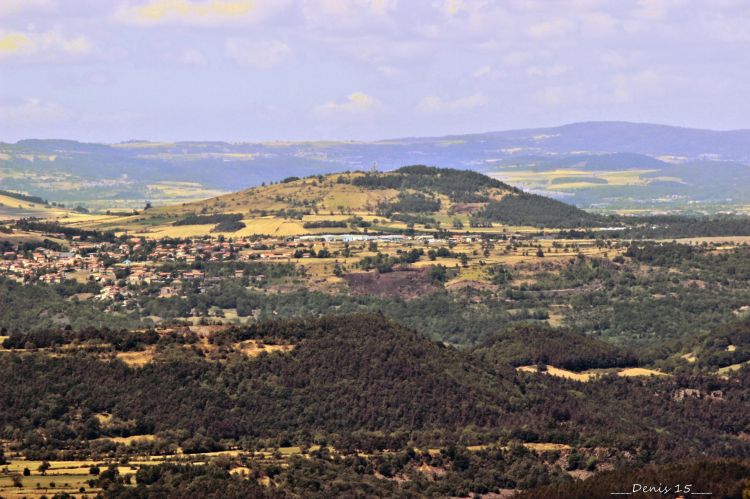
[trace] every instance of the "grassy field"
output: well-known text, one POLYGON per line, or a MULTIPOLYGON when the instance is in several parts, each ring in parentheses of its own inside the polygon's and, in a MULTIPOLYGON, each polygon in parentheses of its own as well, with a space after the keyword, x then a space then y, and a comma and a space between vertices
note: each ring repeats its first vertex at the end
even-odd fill
POLYGON ((594 187, 611 186, 647 185, 648 180, 641 177, 656 170, 637 169, 621 171, 588 171, 572 169, 556 169, 548 171, 518 170, 507 170, 491 172, 487 175, 514 185, 519 185, 529 189, 556 190, 571 190, 594 187))
POLYGON ((74 214, 71 210, 64 208, 21 200, 7 195, 0 194, 0 219, 13 219, 29 217, 50 218, 57 218, 66 216, 70 216, 74 214))
POLYGON ((541 373, 581 382, 586 382, 591 381, 605 374, 616 374, 621 377, 665 376, 669 375, 653 369, 637 368, 611 369, 596 369, 578 372, 558 368, 548 365, 544 371, 539 371, 538 367, 534 365, 529 366, 521 366, 516 369, 520 371, 534 373, 541 373))
MULTIPOLYGON (((50 468, 43 476, 39 470, 42 461, 19 459, 11 459, 8 464, 3 466, 0 472, 0 497, 33 497, 50 496, 63 493, 78 494, 82 491, 88 494, 96 494, 100 490, 89 486, 88 481, 96 477, 89 474, 90 466, 97 465, 103 467, 103 463, 92 460, 80 461, 49 461, 50 468), (30 476, 23 476, 24 469, 30 470, 30 476), (14 482, 20 481, 21 487, 17 486, 14 482)), ((134 473, 133 469, 128 472, 134 473)))

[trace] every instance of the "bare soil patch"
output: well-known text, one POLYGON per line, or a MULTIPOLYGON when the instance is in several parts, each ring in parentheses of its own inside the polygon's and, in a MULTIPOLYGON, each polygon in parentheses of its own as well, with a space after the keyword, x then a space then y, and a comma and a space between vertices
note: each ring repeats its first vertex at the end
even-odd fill
POLYGON ((381 274, 375 271, 358 273, 351 273, 344 276, 353 294, 361 295, 399 296, 406 299, 410 299, 433 293, 439 289, 431 280, 427 269, 406 269, 381 274))

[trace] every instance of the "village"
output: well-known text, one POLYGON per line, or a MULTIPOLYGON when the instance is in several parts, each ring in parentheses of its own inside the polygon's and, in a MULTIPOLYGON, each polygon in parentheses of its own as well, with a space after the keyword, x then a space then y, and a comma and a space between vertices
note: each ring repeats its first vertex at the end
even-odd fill
MULTIPOLYGON (((175 296, 181 283, 187 281, 203 284, 220 278, 206 276, 203 263, 242 262, 295 263, 312 269, 312 275, 321 275, 315 270, 322 264, 328 274, 338 264, 351 266, 363 257, 381 252, 396 255, 414 248, 431 248, 450 247, 469 255, 466 259, 479 255, 478 250, 484 248, 484 257, 490 257, 488 249, 508 243, 503 252, 507 256, 532 256, 542 249, 529 251, 542 243, 549 245, 550 240, 535 240, 528 234, 510 234, 491 237, 466 234, 425 235, 361 234, 325 234, 278 238, 268 237, 237 238, 211 237, 151 240, 140 237, 122 236, 112 241, 100 241, 53 232, 35 233, 38 246, 29 243, 5 244, 0 263, 0 275, 21 284, 43 283, 57 284, 69 281, 98 284, 99 294, 85 297, 100 300, 126 299, 141 285, 159 285, 161 298, 175 296), (180 264, 166 270, 165 264, 180 264)), ((574 244, 577 251, 593 244, 582 241, 574 244)), ((247 276, 247 270, 234 270, 234 277, 247 276)), ((262 281, 265 275, 252 275, 254 281, 262 281)), ((429 261, 443 261, 432 257, 429 261)))

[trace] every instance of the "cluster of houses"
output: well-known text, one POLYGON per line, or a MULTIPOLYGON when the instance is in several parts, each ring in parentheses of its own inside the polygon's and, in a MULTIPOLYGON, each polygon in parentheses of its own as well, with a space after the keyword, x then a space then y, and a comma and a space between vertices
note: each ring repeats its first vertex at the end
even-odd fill
POLYGON ((114 269, 106 267, 99 255, 85 252, 87 248, 78 248, 72 251, 59 251, 40 247, 30 252, 18 251, 5 251, 0 262, 0 274, 22 283, 38 280, 43 282, 52 283, 63 282, 68 274, 77 271, 86 271, 98 281, 114 280, 114 269))
MULTIPOLYGON (((63 251, 40 246, 30 251, 19 243, 15 248, 3 252, 0 261, 0 275, 23 284, 36 282, 59 283, 72 279, 82 281, 93 280, 101 285, 100 299, 128 296, 128 287, 116 284, 124 279, 126 285, 160 283, 172 283, 162 291, 162 296, 171 296, 175 293, 173 280, 203 280, 205 276, 202 270, 190 268, 168 273, 159 269, 163 263, 180 262, 190 266, 198 261, 207 262, 264 260, 288 260, 294 257, 294 248, 312 246, 312 242, 293 242, 279 239, 218 241, 208 239, 193 241, 149 241, 139 238, 114 243, 102 242, 83 242, 76 238, 71 238, 67 240, 69 248, 63 251)), ((62 237, 56 234, 42 234, 46 237, 62 237)), ((237 271, 240 277, 243 271, 237 271)))
MULTIPOLYGON (((132 294, 132 288, 142 284, 161 283, 160 296, 166 297, 177 296, 182 282, 193 280, 204 280, 205 276, 202 270, 190 268, 195 262, 248 261, 252 260, 271 261, 292 261, 300 249, 311 249, 317 244, 370 242, 399 243, 417 242, 421 244, 436 242, 446 243, 424 236, 342 234, 321 234, 291 238, 217 240, 209 238, 189 241, 150 241, 140 238, 133 238, 112 243, 83 241, 77 237, 67 238, 68 248, 63 251, 42 247, 30 251, 21 246, 3 253, 0 262, 0 275, 21 283, 43 282, 48 283, 59 283, 72 279, 82 282, 93 281, 100 285, 101 292, 96 298, 101 300, 126 299, 132 294), (163 271, 160 267, 168 262, 183 262, 188 267, 172 272, 163 271)), ((469 236, 452 235, 456 242, 472 242, 469 236)), ((42 234, 46 237, 65 237, 57 234, 42 234)), ((309 258, 310 254, 305 252, 301 258, 309 258)), ((243 271, 238 271, 239 278, 243 271)))

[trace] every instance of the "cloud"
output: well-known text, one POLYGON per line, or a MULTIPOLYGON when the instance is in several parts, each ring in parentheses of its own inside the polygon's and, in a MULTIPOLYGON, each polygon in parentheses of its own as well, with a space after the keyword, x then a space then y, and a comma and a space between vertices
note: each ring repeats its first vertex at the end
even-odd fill
POLYGON ((263 69, 274 67, 291 55, 291 49, 283 42, 276 40, 260 40, 260 41, 244 38, 230 38, 225 43, 225 52, 227 56, 241 66, 245 66, 263 69))
POLYGON ((569 68, 566 66, 560 63, 547 66, 533 66, 526 68, 526 74, 531 77, 557 77, 567 72, 569 68))
POLYGON ((129 1, 117 10, 115 17, 122 22, 142 26, 160 26, 169 25, 173 26, 218 27, 228 25, 239 25, 258 22, 266 18, 276 11, 285 7, 287 2, 283 0, 264 1, 258 0, 207 0, 203 1, 187 0, 150 0, 144 3, 131 4, 129 1))
POLYGON ((620 103, 627 103, 639 98, 647 97, 662 92, 662 79, 656 71, 649 69, 630 73, 621 73, 617 74, 612 77, 612 101, 620 103))
POLYGON ((748 32, 748 23, 750 20, 750 11, 749 13, 736 15, 732 16, 716 14, 712 16, 706 21, 706 25, 710 33, 714 35, 719 40, 732 43, 745 43, 750 42, 750 32, 748 32))
POLYGON ((93 111, 88 111, 68 108, 55 102, 34 97, 30 97, 22 100, 0 102, 0 132, 5 140, 16 140, 32 137, 62 137, 77 138, 70 132, 78 127, 101 133, 114 132, 121 136, 131 133, 137 123, 142 127, 144 117, 142 113, 130 110, 105 110, 98 108, 93 111))
POLYGON ((619 22, 612 16, 607 13, 596 12, 587 14, 582 17, 581 24, 581 31, 587 35, 602 36, 611 36, 616 34, 619 28, 619 22))
POLYGON ((513 51, 506 54, 502 57, 502 62, 507 65, 513 66, 525 64, 530 62, 549 57, 550 53, 546 51, 538 51, 516 50, 518 51, 513 51))
POLYGON ((447 15, 451 16, 455 15, 465 8, 465 3, 461 0, 445 0, 443 4, 445 11, 447 15))
POLYGON ((440 113, 462 111, 474 109, 485 105, 488 101, 486 97, 482 94, 475 94, 450 100, 446 100, 438 96, 432 95, 424 97, 420 102, 418 108, 427 112, 440 113))
POLYGON ((563 84, 559 85, 552 85, 542 88, 535 96, 544 103, 551 106, 563 106, 575 104, 583 99, 584 95, 584 90, 580 84, 563 84))
POLYGON ((356 114, 370 111, 378 108, 380 105, 379 101, 373 97, 363 92, 358 91, 348 95, 344 101, 339 102, 333 101, 329 101, 314 108, 315 113, 321 115, 344 114, 356 114))
POLYGON ((558 18, 529 26, 528 31, 527 29, 529 35, 535 38, 551 38, 564 36, 572 32, 575 28, 574 24, 567 19, 562 18, 558 18))
POLYGON ((54 62, 71 58, 75 58, 91 54, 94 50, 93 46, 87 37, 82 35, 67 37, 58 31, 54 30, 46 32, 0 32, 0 60, 7 59, 17 59, 22 60, 37 59, 47 62, 54 62))
POLYGON ((348 31, 356 29, 360 32, 378 29, 391 24, 393 20, 391 16, 398 6, 398 0, 304 0, 301 10, 306 21, 309 26, 323 29, 327 31, 348 31))
POLYGON ((490 65, 485 65, 478 68, 471 72, 471 76, 477 80, 488 81, 492 81, 504 79, 507 76, 506 73, 490 65))
POLYGON ((49 10, 56 6, 56 2, 52 0, 2 0, 0 3, 0 17, 8 17, 28 11, 43 10, 49 10))
POLYGON ((186 49, 182 51, 177 59, 179 61, 183 64, 190 66, 204 66, 208 64, 208 60, 204 54, 200 50, 190 49, 186 49))
POLYGON ((484 65, 476 69, 472 74, 475 78, 482 78, 491 74, 492 72, 492 67, 488 65, 484 65))
POLYGON ((430 56, 434 55, 434 46, 419 39, 394 39, 389 37, 367 36, 354 37, 338 36, 326 40, 332 49, 343 53, 356 59, 378 66, 407 66, 412 68, 416 65, 430 60, 430 56))
POLYGON ((666 18, 671 11, 682 4, 682 0, 638 0, 636 9, 634 13, 636 17, 652 20, 660 20, 666 18))
POLYGON ((203 66, 207 64, 208 60, 204 54, 200 51, 192 48, 187 48, 182 51, 179 56, 178 59, 180 63, 190 66, 203 66))
POLYGON ((0 122, 7 126, 19 127, 55 124, 72 118, 74 113, 67 109, 55 103, 43 101, 37 98, 27 98, 22 103, 0 106, 0 122))

